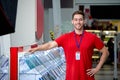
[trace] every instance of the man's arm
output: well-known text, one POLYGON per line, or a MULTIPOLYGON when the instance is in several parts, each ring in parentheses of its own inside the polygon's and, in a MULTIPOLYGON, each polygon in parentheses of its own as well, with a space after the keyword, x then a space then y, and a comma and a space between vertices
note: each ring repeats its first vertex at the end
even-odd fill
POLYGON ((44 44, 38 46, 38 47, 30 49, 29 52, 33 53, 33 52, 41 50, 46 50, 56 47, 58 47, 58 45, 56 41, 51 41, 49 42, 48 42, 44 44))
POLYGON ((96 74, 101 68, 109 55, 109 53, 106 47, 105 46, 99 51, 103 54, 102 55, 99 62, 96 67, 97 68, 89 69, 87 70, 87 74, 90 76, 92 76, 96 74))
POLYGON ((102 55, 98 64, 96 67, 96 69, 100 70, 99 69, 101 68, 108 57, 109 55, 109 53, 106 47, 105 46, 99 51, 103 54, 102 55))

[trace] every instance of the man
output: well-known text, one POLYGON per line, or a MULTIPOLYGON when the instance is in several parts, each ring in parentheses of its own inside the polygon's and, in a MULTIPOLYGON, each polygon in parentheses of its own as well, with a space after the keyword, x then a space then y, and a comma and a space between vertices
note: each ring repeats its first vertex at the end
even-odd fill
POLYGON ((39 50, 47 50, 56 47, 62 46, 64 50, 65 54, 66 62, 66 80, 95 80, 94 77, 94 76, 100 69, 104 63, 109 54, 109 53, 101 39, 99 39, 96 35, 89 32, 86 32, 84 29, 85 20, 84 17, 84 13, 80 11, 75 11, 72 16, 72 23, 74 27, 74 31, 61 35, 61 36, 53 41, 49 42, 39 46, 39 47, 31 49, 28 51, 33 52, 39 50), (92 56, 94 52, 93 49, 96 48, 102 53, 102 55, 98 64, 96 67, 97 68, 92 68, 92 56))

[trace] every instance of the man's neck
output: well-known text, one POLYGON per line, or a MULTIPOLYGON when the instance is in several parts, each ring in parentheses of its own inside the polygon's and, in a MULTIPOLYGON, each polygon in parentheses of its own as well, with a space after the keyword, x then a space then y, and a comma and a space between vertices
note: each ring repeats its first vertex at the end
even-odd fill
POLYGON ((79 35, 83 33, 83 29, 81 30, 75 30, 75 33, 79 35))

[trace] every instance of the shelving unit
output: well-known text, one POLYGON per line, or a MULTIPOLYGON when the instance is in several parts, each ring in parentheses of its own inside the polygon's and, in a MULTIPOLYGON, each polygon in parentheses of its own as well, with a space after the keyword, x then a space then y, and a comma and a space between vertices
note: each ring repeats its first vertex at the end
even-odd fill
POLYGON ((117 31, 113 30, 104 30, 103 33, 105 36, 104 43, 106 44, 110 37, 111 38, 112 37, 113 39, 116 33, 117 35, 117 31))
POLYGON ((87 31, 95 34, 99 37, 100 37, 101 31, 99 30, 85 30, 87 31))

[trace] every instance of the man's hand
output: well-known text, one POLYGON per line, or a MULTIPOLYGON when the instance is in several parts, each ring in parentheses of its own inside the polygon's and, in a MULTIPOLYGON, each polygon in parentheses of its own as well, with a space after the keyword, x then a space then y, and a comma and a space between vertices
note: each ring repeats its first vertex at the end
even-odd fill
POLYGON ((32 48, 28 50, 28 52, 33 53, 36 51, 37 51, 37 46, 36 48, 32 48))
POLYGON ((95 75, 99 70, 95 68, 91 68, 93 69, 87 69, 86 72, 87 70, 87 75, 91 76, 90 77, 95 75))

